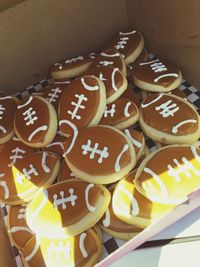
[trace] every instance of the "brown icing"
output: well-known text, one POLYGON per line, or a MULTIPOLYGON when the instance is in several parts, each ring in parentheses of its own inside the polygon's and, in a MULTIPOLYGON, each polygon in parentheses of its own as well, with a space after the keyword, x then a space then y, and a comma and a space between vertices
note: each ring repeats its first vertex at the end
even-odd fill
POLYGON ((56 239, 44 238, 45 237, 38 238, 38 242, 39 246, 37 250, 33 253, 33 252, 36 247, 36 239, 32 238, 24 247, 22 253, 24 259, 28 259, 28 263, 30 267, 39 266, 49 266, 50 263, 52 267, 53 266, 60 266, 58 267, 71 266, 80 267, 85 266, 94 255, 98 256, 100 252, 99 250, 99 246, 97 243, 97 239, 93 230, 88 230, 74 237, 65 237, 56 239), (83 243, 83 247, 81 247, 81 236, 85 237, 83 243), (33 255, 33 257, 28 256, 33 255))
POLYGON ((139 107, 140 103, 139 97, 137 95, 135 91, 135 87, 133 88, 132 89, 129 85, 128 87, 125 91, 121 96, 122 97, 128 98, 130 100, 138 107, 139 107))
MULTIPOLYGON (((120 171, 127 166, 131 162, 131 158, 129 146, 126 139, 124 135, 120 134, 119 131, 114 130, 113 128, 100 126, 94 126, 96 127, 91 127, 84 130, 79 133, 75 142, 70 152, 66 156, 67 162, 69 161, 72 165, 83 172, 94 176, 94 182, 95 180, 95 176, 109 175, 120 171), (91 157, 92 152, 88 151, 86 146, 91 142, 90 148, 93 148, 98 145, 98 150, 103 151, 104 149, 105 153, 102 156, 102 160, 98 153, 96 153, 91 157), (129 150, 124 151, 125 146, 129 150), (117 163, 118 160, 119 166, 115 166, 117 163), (121 157, 119 156, 121 152, 121 157)), ((70 137, 66 143, 66 152, 71 145, 73 137, 70 137)))
POLYGON ((69 168, 65 160, 63 160, 59 174, 58 178, 58 182, 59 182, 75 178, 75 176, 69 168))
POLYGON ((116 93, 116 92, 122 85, 124 80, 123 75, 120 71, 110 66, 95 66, 97 67, 90 68, 85 74, 89 75, 93 75, 100 79, 104 83, 106 90, 106 94, 107 98, 116 93))
POLYGON ((116 49, 127 58, 130 55, 136 50, 141 43, 142 39, 142 37, 140 33, 136 31, 131 30, 131 31, 124 32, 120 32, 111 39, 106 46, 104 50, 113 48, 116 49))
POLYGON ((136 79, 150 84, 157 85, 165 87, 169 87, 180 75, 180 71, 177 66, 167 62, 161 61, 158 59, 154 59, 156 60, 151 60, 141 63, 134 69, 134 73, 133 74, 136 79), (169 75, 166 77, 161 77, 161 75, 169 75))
POLYGON ((147 53, 146 49, 143 49, 141 53, 136 59, 135 61, 127 65, 127 76, 130 77, 131 80, 133 78, 129 76, 132 76, 134 69, 141 63, 146 61, 148 57, 148 53, 147 53))
POLYGON ((48 151, 53 152, 62 157, 62 156, 64 152, 64 145, 66 141, 66 137, 64 137, 62 133, 59 131, 57 131, 57 133, 53 141, 44 148, 45 151, 48 151))
POLYGON ((26 142, 33 143, 43 142, 47 133, 50 121, 50 115, 48 106, 44 101, 44 99, 39 96, 31 96, 23 99, 19 104, 16 111, 14 120, 15 126, 16 131, 20 138, 26 142), (40 127, 44 127, 41 130, 36 133, 35 133, 33 137, 32 134, 40 127), (33 118, 36 120, 31 120, 33 118), (31 114, 33 115, 28 115, 31 114))
POLYGON ((200 169, 199 165, 200 157, 200 149, 193 146, 192 147, 186 146, 167 146, 157 151, 148 161, 145 165, 146 170, 145 168, 138 176, 135 182, 142 190, 148 193, 148 195, 154 196, 158 198, 166 199, 166 201, 171 200, 169 199, 183 198, 192 192, 200 188, 200 181, 199 177, 200 169), (160 183, 161 184, 157 183, 155 178, 149 172, 147 168, 149 169, 159 177, 160 183))
POLYGON ((145 142, 143 133, 135 130, 133 129, 125 129, 124 132, 133 145, 135 149, 136 155, 137 157, 137 155, 140 151, 143 146, 144 142, 145 142))
POLYGON ((10 203, 18 201, 22 203, 29 197, 34 193, 38 191, 38 189, 46 184, 51 176, 54 170, 56 164, 59 160, 59 157, 57 155, 50 152, 36 152, 26 156, 21 160, 17 161, 11 168, 5 170, 5 174, 1 181, 0 188, 0 199, 4 202, 10 203), (42 166, 42 158, 45 162, 42 166))
POLYGON ((13 127, 14 115, 16 110, 17 104, 14 98, 10 96, 0 96, 0 139, 8 135, 13 131, 13 127))
MULTIPOLYGON (((173 95, 183 98, 185 100, 187 100, 187 97, 185 93, 178 88, 175 89, 167 94, 171 93, 173 95)), ((158 94, 155 92, 151 92, 143 90, 142 93, 142 95, 143 99, 147 98, 149 96, 154 94, 158 94)))
POLYGON ((60 98, 59 111, 58 113, 60 129, 64 134, 69 135, 73 134, 73 130, 71 124, 79 130, 88 126, 96 115, 98 109, 101 101, 100 96, 100 87, 98 82, 96 78, 88 76, 79 78, 70 83, 67 88, 63 93, 61 99, 60 98), (98 90, 86 90, 82 81, 89 86, 98 88, 98 90), (64 120, 65 121, 69 121, 69 123, 60 123, 64 120), (82 106, 77 105, 78 103, 82 106))
POLYGON ((199 127, 198 122, 198 116, 194 109, 193 109, 186 102, 179 98, 169 95, 165 94, 161 95, 155 94, 150 96, 144 100, 141 106, 141 113, 143 117, 144 122, 149 126, 153 128, 169 134, 178 136, 190 134, 196 131, 199 127), (168 108, 172 105, 177 105, 166 109, 165 115, 164 115, 163 107, 160 106, 164 103, 168 108), (195 121, 183 124, 177 127, 178 124, 182 122, 187 122, 187 120, 195 120, 195 121), (168 109, 172 111, 171 116, 168 112, 168 109), (150 103, 153 102, 155 103, 150 103))
POLYGON ((136 105, 131 101, 129 99, 120 97, 121 98, 119 98, 113 102, 107 105, 101 120, 99 124, 106 125, 115 126, 123 122, 125 122, 131 118, 135 117, 138 113, 138 109, 136 105))
POLYGON ((34 234, 32 232, 28 227, 25 219, 26 205, 21 205, 13 206, 14 205, 10 206, 8 221, 9 228, 9 232, 16 246, 20 248, 23 248, 26 243, 32 238, 34 234))

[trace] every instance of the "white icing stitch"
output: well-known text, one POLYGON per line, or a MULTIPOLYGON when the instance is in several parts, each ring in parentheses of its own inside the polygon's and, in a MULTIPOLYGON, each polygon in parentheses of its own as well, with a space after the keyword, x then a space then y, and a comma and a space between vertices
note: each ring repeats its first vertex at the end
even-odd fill
POLYGON ((80 108, 81 109, 85 109, 85 106, 81 104, 83 103, 81 102, 85 101, 85 102, 89 99, 83 94, 75 94, 75 97, 79 100, 76 102, 72 101, 71 104, 71 105, 75 107, 73 111, 69 110, 66 112, 71 115, 71 119, 73 120, 74 118, 78 120, 82 119, 81 118, 81 116, 77 114, 80 108))
POLYGON ((35 116, 36 112, 32 107, 29 107, 27 111, 26 109, 26 111, 22 113, 24 117, 24 119, 26 123, 27 127, 28 126, 35 123, 36 120, 38 120, 38 118, 39 117, 35 116))
POLYGON ((115 48, 118 49, 123 49, 127 43, 127 42, 129 39, 129 37, 121 37, 117 44, 116 46, 115 44, 115 48))
POLYGON ((108 79, 104 78, 102 71, 101 73, 100 71, 99 78, 101 81, 106 81, 108 79))
POLYGON ((166 187, 162 180, 159 178, 159 176, 150 169, 146 167, 144 168, 144 172, 145 172, 152 176, 153 178, 157 183, 158 184, 163 195, 164 196, 168 196, 168 192, 166 187))
POLYGON ((33 250, 30 255, 29 255, 25 257, 25 261, 27 261, 27 262, 31 261, 31 260, 36 254, 40 246, 40 242, 39 237, 36 236, 36 242, 33 250))
POLYGON ((31 233, 29 234, 33 234, 33 232, 31 231, 32 230, 27 227, 17 226, 15 226, 11 228, 10 231, 12 233, 14 233, 20 231, 25 231, 31 233))
POLYGON ((54 203, 53 204, 56 209, 58 209, 58 206, 61 205, 62 207, 62 209, 66 209, 67 207, 66 203, 71 203, 71 206, 75 206, 76 202, 76 201, 78 198, 78 196, 76 195, 74 195, 74 189, 72 188, 70 188, 69 191, 70 196, 66 197, 65 198, 65 194, 64 191, 60 191, 60 194, 61 198, 58 198, 58 194, 54 194, 53 196, 54 200, 54 203))
POLYGON ((159 106, 155 107, 156 112, 157 111, 161 110, 162 111, 158 113, 161 114, 163 117, 164 118, 171 116, 174 116, 174 112, 175 114, 179 109, 179 108, 176 103, 172 103, 172 100, 168 100, 167 102, 163 103, 159 106))
POLYGON ((120 33, 118 34, 123 36, 124 35, 128 35, 135 34, 137 32, 134 30, 130 32, 118 32, 120 33))
POLYGON ((57 246, 53 240, 47 248, 48 256, 49 258, 53 258, 54 254, 56 258, 58 258, 62 257, 61 254, 64 254, 65 259, 69 259, 70 257, 71 251, 70 240, 67 240, 63 241, 59 241, 58 245, 57 246))
POLYGON ((118 89, 115 82, 115 75, 117 71, 118 73, 118 69, 116 68, 114 68, 112 72, 111 79, 112 83, 112 87, 114 91, 118 91, 118 89))
POLYGON ((120 55, 120 53, 108 54, 104 52, 101 52, 101 56, 108 57, 119 57, 120 55))
POLYGON ((160 62, 158 62, 150 65, 152 69, 155 73, 158 72, 160 72, 167 71, 167 70, 166 66, 162 63, 160 62))
POLYGON ((43 152, 42 159, 42 167, 45 172, 46 173, 50 173, 50 168, 47 166, 46 161, 48 155, 47 152, 43 152))
POLYGON ((96 207, 91 206, 89 200, 89 194, 90 190, 94 187, 94 184, 89 184, 86 188, 85 193, 85 197, 86 205, 88 209, 90 212, 94 212, 96 209, 96 207))
POLYGON ((83 61, 84 60, 83 56, 79 56, 79 57, 69 59, 64 62, 67 64, 76 63, 78 61, 83 61))
POLYGON ((154 78, 154 82, 157 82, 161 79, 165 77, 171 77, 169 76, 174 77, 178 77, 178 74, 174 73, 168 73, 170 74, 165 74, 161 75, 155 79, 154 78))
POLYGON ((0 97, 0 100, 12 99, 12 97, 10 96, 3 96, 5 97, 0 97))
POLYGON ((89 54, 89 58, 94 59, 95 59, 95 53, 93 52, 89 54))
POLYGON ((67 120, 62 120, 60 121, 59 122, 59 126, 63 125, 61 124, 66 124, 70 126, 72 129, 74 133, 73 132, 73 136, 72 141, 70 145, 63 155, 64 158, 67 154, 69 154, 73 148, 74 145, 76 141, 76 139, 78 135, 78 130, 76 126, 76 125, 71 122, 67 120))
POLYGON ((130 117, 129 108, 131 106, 131 102, 127 102, 127 103, 124 109, 124 116, 126 117, 130 117))
POLYGON ((18 210, 20 211, 19 212, 17 217, 19 220, 27 218, 26 217, 25 212, 26 214, 26 208, 22 208, 18 210))
POLYGON ((12 167, 16 162, 18 159, 22 159, 23 158, 23 154, 27 153, 25 151, 25 150, 20 149, 20 148, 17 147, 11 151, 12 153, 12 155, 10 157, 10 164, 9 162, 8 167, 12 167))
POLYGON ((85 79, 83 78, 81 78, 81 81, 85 89, 89 91, 94 91, 99 90, 99 86, 98 85, 92 86, 89 85, 85 83, 85 79))
POLYGON ((25 167, 24 169, 23 167, 22 174, 19 172, 17 173, 16 178, 15 177, 17 183, 19 184, 23 184, 24 182, 24 178, 29 180, 31 180, 32 177, 31 176, 32 174, 36 176, 38 176, 39 175, 37 170, 31 163, 29 166, 30 169, 28 171, 25 167))
POLYGON ((28 140, 29 142, 32 141, 33 137, 39 132, 42 131, 46 131, 48 129, 47 125, 43 125, 41 126, 36 129, 29 135, 28 140))
POLYGON ((1 106, 0 104, 0 119, 1 121, 3 117, 2 117, 4 113, 5 109, 2 104, 1 106))
POLYGON ((125 144, 122 150, 118 156, 115 162, 115 165, 114 169, 115 167, 115 172, 119 172, 121 169, 120 165, 120 161, 124 153, 129 149, 129 145, 127 144, 125 144))
POLYGON ((138 203, 135 197, 121 184, 119 186, 119 191, 121 191, 128 197, 131 202, 132 206, 131 214, 134 216, 137 216, 139 213, 140 212, 138 203))
POLYGON ((172 133, 174 133, 174 134, 178 132, 178 128, 185 124, 191 123, 195 123, 193 124, 197 123, 197 120, 193 119, 187 119, 189 120, 185 120, 177 124, 176 126, 172 127, 172 133))
POLYGON ((54 66, 58 66, 58 67, 60 70, 64 68, 63 67, 61 63, 55 63, 54 66))
POLYGON ((110 225, 110 213, 108 208, 105 213, 105 217, 102 223, 103 223, 104 227, 109 227, 110 225))
POLYGON ((45 147, 49 148, 48 147, 56 146, 60 146, 62 150, 64 150, 64 146, 63 143, 59 142, 55 142, 51 143, 45 147))
POLYGON ((108 110, 108 106, 106 106, 104 113, 104 117, 107 118, 109 113, 111 117, 115 117, 114 116, 116 110, 115 109, 116 105, 114 104, 112 104, 112 106, 110 110, 108 110))
POLYGON ((0 181, 0 186, 2 186, 4 190, 4 199, 8 199, 9 197, 9 190, 7 185, 5 181, 0 181))
POLYGON ((49 93, 48 96, 47 100, 51 103, 56 102, 59 96, 60 93, 61 95, 62 91, 59 87, 55 88, 54 88, 50 91, 53 93, 49 93))
POLYGON ((4 177, 5 175, 5 173, 0 173, 0 178, 4 177))
POLYGON ((5 128, 4 127, 0 125, 0 130, 5 134, 7 132, 5 128))
POLYGON ((156 102, 160 99, 162 98, 163 94, 159 94, 157 97, 150 102, 146 104, 141 104, 141 107, 144 108, 145 108, 156 102))
POLYGON ((138 65, 142 66, 145 65, 150 65, 151 64, 159 61, 159 59, 158 59, 151 61, 143 62, 138 65))
POLYGON ((31 95, 26 102, 24 104, 20 105, 17 106, 17 109, 20 109, 30 104, 33 99, 33 98, 31 95))
POLYGON ((195 146, 191 146, 191 150, 193 155, 197 161, 199 164, 200 162, 200 156, 198 154, 195 146))
POLYGON ((142 144, 132 137, 129 130, 127 129, 124 130, 124 131, 127 137, 128 137, 132 144, 138 148, 141 148, 142 146, 142 144))
POLYGON ((113 65, 114 62, 112 61, 100 61, 99 64, 105 66, 113 65))
POLYGON ((84 242, 87 235, 85 234, 87 233, 82 233, 80 236, 79 242, 79 246, 82 254, 84 258, 87 258, 88 256, 88 254, 84 245, 84 242))
POLYGON ((91 153, 89 157, 90 159, 94 159, 95 157, 95 155, 99 155, 98 162, 99 163, 101 164, 103 162, 103 158, 104 159, 109 157, 108 148, 109 147, 104 147, 102 150, 98 149, 99 145, 98 143, 95 143, 93 149, 91 146, 91 141, 92 140, 88 139, 87 144, 83 144, 81 148, 82 148, 83 152, 82 151, 83 155, 87 155, 90 151, 91 153))
POLYGON ((71 83, 70 79, 69 81, 55 81, 54 84, 67 84, 71 83))

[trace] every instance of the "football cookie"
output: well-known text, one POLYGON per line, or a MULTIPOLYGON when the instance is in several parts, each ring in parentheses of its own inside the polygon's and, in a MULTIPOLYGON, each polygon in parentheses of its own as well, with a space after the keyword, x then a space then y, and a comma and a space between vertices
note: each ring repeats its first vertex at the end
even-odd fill
POLYGON ((138 96, 135 91, 136 91, 136 89, 134 86, 132 89, 132 87, 128 85, 128 87, 125 91, 121 96, 122 97, 128 98, 130 100, 138 107, 140 106, 140 100, 138 96))
POLYGON ((54 63, 54 64, 51 69, 51 77, 56 80, 64 79, 69 78, 74 78, 80 76, 89 68, 92 63, 94 59, 94 57, 88 56, 80 56, 65 60, 64 62, 58 63, 54 63))
POLYGON ((143 49, 143 50, 139 56, 137 57, 135 61, 130 64, 127 65, 127 78, 131 80, 132 82, 133 80, 133 72, 136 67, 141 63, 146 61, 148 58, 148 54, 146 50, 147 49, 143 49))
POLYGON ((55 154, 50 152, 36 152, 26 156, 21 160, 17 161, 11 168, 5 168, 4 173, 0 181, 0 201, 8 204, 15 205, 22 204, 31 200, 38 191, 51 185, 54 181, 59 173, 60 165, 59 157, 55 154))
POLYGON ((93 229, 91 230, 94 230, 97 236, 100 241, 101 245, 103 241, 103 234, 101 229, 99 225, 97 224, 91 228, 93 229))
POLYGON ((173 209, 176 205, 169 205, 157 203, 150 200, 146 198, 137 191, 134 184, 135 174, 135 170, 126 177, 119 181, 115 188, 113 195, 112 202, 112 206, 114 214, 121 220, 129 224, 132 224, 137 227, 144 228, 148 226, 165 215, 173 209))
POLYGON ((200 148, 193 146, 188 146, 184 145, 180 146, 174 145, 172 146, 167 146, 160 149, 149 155, 142 163, 139 167, 136 174, 135 184, 138 191, 143 195, 153 201, 166 204, 178 204, 182 202, 187 200, 188 195, 194 191, 200 188, 200 148))
POLYGON ((104 113, 99 123, 99 124, 112 126, 120 130, 122 130, 135 124, 139 119, 139 111, 137 107, 133 102, 126 98, 121 97, 116 100, 112 103, 107 105, 105 109, 104 113))
POLYGON ((57 181, 59 182, 72 179, 76 178, 77 179, 73 173, 72 173, 67 164, 65 160, 63 160, 60 170, 57 181))
POLYGON ((162 143, 171 144, 193 144, 199 139, 200 135, 200 121, 199 116, 194 107, 188 102, 179 97, 175 96, 171 94, 153 94, 144 100, 140 108, 140 116, 139 121, 142 129, 147 136, 154 140, 162 143))
POLYGON ((67 180, 69 181, 64 181, 51 186, 45 190, 42 191, 27 205, 26 216, 27 223, 33 232, 41 236, 58 238, 64 234, 70 236, 74 236, 94 226, 102 216, 109 205, 110 199, 110 192, 103 186, 75 180, 67 180))
POLYGON ((44 147, 50 143, 51 143, 54 138, 56 134, 57 128, 57 117, 56 112, 54 108, 51 103, 50 103, 45 99, 40 96, 31 96, 23 99, 19 104, 15 113, 14 120, 14 129, 17 136, 22 142, 29 146, 34 147, 44 147))
MULTIPOLYGON (((116 217, 113 211, 112 205, 112 201, 111 201, 108 208, 105 213, 104 215, 99 222, 100 227, 106 232, 112 236, 124 240, 129 240, 135 236, 142 231, 142 229, 134 225, 129 224, 120 220, 118 217, 116 217)), ((113 194, 114 188, 110 190, 111 192, 111 196, 113 196, 113 194)))
POLYGON ((3 93, 1 97, 0 95, 0 144, 3 144, 10 140, 14 134, 14 117, 15 111, 17 107, 17 101, 15 97, 11 96, 3 96, 3 93))
POLYGON ((61 131, 57 131, 56 135, 53 141, 44 148, 45 151, 49 151, 53 152, 62 157, 62 156, 64 152, 64 145, 66 141, 66 136, 65 138, 61 131))
POLYGON ((142 156, 144 151, 145 145, 145 139, 143 133, 135 130, 133 129, 124 129, 124 132, 133 145, 135 149, 137 162, 142 156))
POLYGON ((140 63, 134 70, 133 74, 133 78, 136 85, 137 86, 143 90, 159 92, 168 92, 176 88, 181 84, 182 78, 182 74, 178 67, 170 63, 165 62, 161 62, 158 58, 154 60, 148 61, 140 63))
POLYGON ((106 91, 106 103, 108 104, 114 101, 122 95, 123 93, 127 88, 127 81, 126 76, 125 76, 116 68, 115 68, 108 66, 96 66, 98 67, 91 68, 84 74, 95 76, 97 77, 104 83, 106 91))
POLYGON ((81 179, 99 184, 107 184, 112 183, 122 178, 132 170, 136 163, 135 151, 133 146, 125 134, 118 130, 112 127, 108 126, 97 126, 95 127, 91 127, 83 130, 78 133, 75 132, 74 135, 69 138, 66 143, 66 150, 64 154, 66 162, 71 170, 75 175, 77 177, 81 179))
POLYGON ((116 49, 108 49, 110 50, 105 50, 105 51, 100 53, 95 59, 93 63, 91 64, 90 68, 96 67, 97 66, 110 66, 114 68, 117 68, 125 77, 126 75, 126 66, 123 55, 119 53, 116 49))
POLYGON ((137 31, 135 30, 133 30, 129 32, 120 32, 110 40, 111 41, 107 44, 105 49, 109 49, 112 48, 117 49, 120 53, 124 55, 125 63, 128 64, 129 64, 135 61, 136 59, 140 54, 144 48, 144 39, 142 35, 137 31))
MULTIPOLYGON (((177 88, 172 91, 168 93, 174 95, 175 95, 182 98, 187 101, 187 97, 185 93, 178 88, 177 88)), ((142 89, 141 94, 143 100, 153 94, 156 94, 156 92, 151 92, 143 90, 142 89)))
POLYGON ((91 229, 90 229, 74 237, 68 237, 64 236, 60 238, 55 238, 55 239, 40 237, 33 238, 26 244, 21 252, 23 261, 24 267, 56 267, 54 266, 63 267, 71 266, 76 267, 91 267, 95 265, 97 261, 101 254, 102 246, 95 232, 91 229))
POLYGON ((25 245, 34 235, 34 234, 27 225, 26 220, 25 214, 26 212, 26 205, 18 205, 16 206, 11 206, 9 207, 8 218, 8 232, 11 239, 13 243, 18 249, 22 249, 25 245))
POLYGON ((67 90, 64 91, 60 100, 58 116, 59 118, 59 126, 61 131, 65 136, 69 136, 75 132, 81 129, 98 124, 103 114, 105 108, 106 102, 106 96, 104 84, 98 78, 89 76, 78 78, 69 84, 67 90))

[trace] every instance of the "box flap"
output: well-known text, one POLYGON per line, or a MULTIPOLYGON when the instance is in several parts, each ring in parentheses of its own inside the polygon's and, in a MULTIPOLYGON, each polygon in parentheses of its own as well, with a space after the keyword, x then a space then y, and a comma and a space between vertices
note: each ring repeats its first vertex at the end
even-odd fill
POLYGON ((0 3, 0 12, 1 12, 18 4, 26 0, 1 0, 0 3))

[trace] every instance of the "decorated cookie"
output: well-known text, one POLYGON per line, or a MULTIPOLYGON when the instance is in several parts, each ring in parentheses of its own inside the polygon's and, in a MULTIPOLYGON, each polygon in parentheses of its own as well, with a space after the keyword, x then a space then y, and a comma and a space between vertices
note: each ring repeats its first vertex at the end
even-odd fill
POLYGON ((152 200, 160 203, 171 204, 178 204, 182 202, 187 200, 188 195, 194 191, 200 188, 200 149, 194 146, 188 146, 184 145, 180 146, 175 145, 171 146, 167 146, 160 149, 149 155, 142 163, 139 167, 136 176, 135 184, 138 191, 145 196, 152 200))
MULTIPOLYGON (((134 225, 129 224, 121 220, 117 217, 115 215, 113 211, 112 204, 112 199, 109 205, 109 206, 104 215, 99 222, 100 227, 106 232, 111 235, 117 238, 124 240, 129 240, 135 236, 142 231, 142 229, 134 225)), ((114 188, 110 190, 112 198, 113 198, 113 196, 114 188)))
POLYGON ((34 235, 33 233, 27 225, 26 221, 26 217, 25 212, 26 214, 26 205, 24 204, 25 205, 10 206, 8 216, 8 230, 9 236, 10 236, 13 243, 18 249, 22 249, 25 245, 34 235))
POLYGON ((15 97, 9 96, 3 96, 3 93, 1 97, 0 95, 0 144, 3 144, 10 140, 14 134, 14 122, 13 124, 14 118, 14 114, 17 106, 17 102, 15 97))
POLYGON ((140 106, 140 100, 136 92, 136 88, 134 86, 133 88, 130 86, 129 85, 125 91, 121 96, 122 97, 128 98, 130 100, 138 107, 140 106))
POLYGON ((137 107, 133 102, 126 98, 121 97, 116 100, 112 103, 107 105, 104 112, 103 116, 99 124, 105 125, 109 125, 121 130, 122 130, 133 125, 138 121, 139 117, 139 111, 137 107))
POLYGON ((92 56, 88 55, 90 56, 82 56, 74 57, 70 59, 65 60, 64 62, 58 63, 54 63, 54 64, 51 69, 51 76, 56 80, 64 79, 68 78, 72 78, 80 76, 89 68, 94 59, 94 58, 93 54, 92 56))
POLYGON ((53 152, 62 157, 62 156, 64 152, 64 145, 66 141, 66 136, 65 138, 61 131, 57 131, 56 135, 53 141, 44 148, 45 151, 49 151, 53 152))
POLYGON ((75 177, 75 176, 69 168, 65 160, 63 160, 60 170, 57 181, 59 182, 67 180, 74 179, 75 177))
POLYGON ((93 229, 91 230, 95 230, 93 231, 95 232, 97 236, 100 241, 101 245, 103 241, 103 234, 101 229, 99 225, 97 224, 91 228, 93 229))
POLYGON ((74 135, 69 138, 66 143, 66 150, 64 155, 67 163, 72 172, 79 178, 87 181, 96 183, 101 184, 107 184, 112 183, 122 178, 132 170, 136 163, 136 159, 135 152, 134 148, 131 143, 128 139, 125 134, 118 130, 112 127, 106 126, 98 126, 94 127, 91 127, 83 130, 78 133, 75 132, 74 135))
POLYGON ((123 55, 119 53, 116 49, 108 49, 110 50, 105 50, 105 51, 100 53, 95 59, 93 63, 91 64, 90 68, 92 68, 98 66, 109 66, 114 68, 118 68, 119 71, 122 72, 123 75, 126 76, 126 66, 123 55))
POLYGON ((170 63, 169 63, 162 61, 162 63, 159 59, 155 59, 155 60, 148 61, 140 63, 134 70, 133 74, 133 78, 136 85, 137 86, 143 90, 159 92, 167 92, 171 91, 176 88, 181 84, 182 78, 182 74, 178 67, 170 63))
POLYGON ((17 161, 22 159, 28 155, 29 154, 34 152, 36 150, 33 148, 28 146, 21 142, 18 138, 14 136, 11 140, 2 145, 0 145, 0 166, 6 166, 7 168, 11 168, 17 161))
POLYGON ((129 64, 135 61, 136 59, 140 54, 144 48, 144 41, 143 37, 138 31, 134 30, 127 32, 120 32, 110 40, 110 42, 106 45, 106 49, 112 48, 117 49, 120 53, 124 55, 125 63, 128 64, 129 64))
POLYGON ((57 128, 57 116, 54 108, 51 103, 50 103, 45 99, 40 96, 30 96, 23 99, 17 107, 14 119, 14 126, 15 132, 18 138, 24 143, 29 146, 34 147, 44 147, 50 143, 51 143, 54 138, 56 134, 57 128))
MULTIPOLYGON (((179 97, 182 98, 187 101, 187 97, 185 93, 178 88, 177 88, 172 91, 168 93, 179 97)), ((141 92, 142 98, 143 100, 150 96, 150 95, 155 94, 156 94, 156 92, 152 92, 143 90, 141 92)))
POLYGON ((54 239, 41 237, 32 238, 25 246, 22 251, 22 257, 25 267, 29 266, 30 267, 56 267, 54 266, 63 267, 71 266, 76 267, 91 267, 95 265, 97 261, 101 254, 102 246, 95 232, 90 229, 74 237, 70 237, 62 236, 64 237, 54 239))
POLYGON ((59 172, 60 166, 60 162, 58 156, 50 152, 36 152, 26 156, 21 160, 17 161, 11 168, 5 168, 4 173, 0 181, 0 201, 8 204, 15 205, 22 204, 25 202, 27 202, 34 197, 34 196, 40 189, 45 188, 52 184, 56 178, 59 172))
POLYGON ((114 191, 112 201, 112 206, 114 214, 121 220, 129 224, 133 224, 135 226, 139 227, 144 228, 148 226, 152 223, 160 218, 165 215, 173 209, 175 205, 170 205, 157 203, 150 200, 145 197, 138 192, 135 187, 134 183, 135 175, 135 170, 129 174, 129 175, 118 182, 114 191))
POLYGON ((141 63, 146 61, 148 58, 148 54, 146 50, 147 49, 143 49, 141 53, 136 59, 135 61, 130 64, 127 65, 127 78, 131 80, 132 82, 133 80, 133 72, 136 67, 141 63))
POLYGON ((110 193, 104 186, 92 184, 83 181, 71 180, 61 182, 51 186, 47 189, 40 192, 27 206, 26 217, 28 225, 31 228, 33 232, 46 237, 52 237, 56 238, 65 234, 69 236, 74 236, 94 226, 102 216, 109 205, 110 199, 110 193))
POLYGON ((116 100, 127 88, 127 80, 125 76, 116 68, 114 68, 110 66, 99 66, 91 68, 85 73, 88 75, 93 75, 97 77, 104 83, 106 91, 106 102, 107 104, 112 102, 116 100))
POLYGON ((140 112, 140 124, 145 134, 154 140, 162 143, 171 144, 192 144, 197 141, 200 136, 200 122, 199 115, 191 104, 179 97, 175 96, 171 94, 155 94, 145 99, 141 105, 140 112))
POLYGON ((65 136, 69 136, 75 132, 81 129, 98 124, 103 114, 105 108, 106 102, 106 97, 104 83, 95 77, 86 76, 84 77, 78 78, 69 84, 68 88, 63 93, 60 101, 58 114, 59 120, 59 126, 61 131, 65 136))
POLYGON ((137 162, 140 159, 144 152, 145 143, 145 139, 143 133, 135 130, 133 129, 124 129, 124 132, 133 145, 135 149, 137 162))

